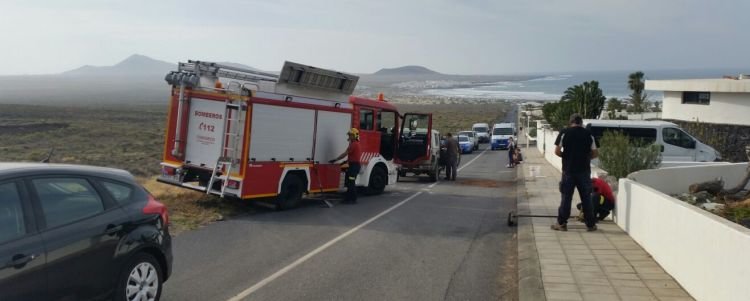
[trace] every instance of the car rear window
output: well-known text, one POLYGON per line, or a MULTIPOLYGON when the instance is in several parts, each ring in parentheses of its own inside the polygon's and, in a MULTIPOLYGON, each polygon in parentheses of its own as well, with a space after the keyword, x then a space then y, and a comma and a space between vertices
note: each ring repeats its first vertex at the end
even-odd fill
POLYGON ((112 182, 108 181, 101 181, 102 186, 109 192, 112 197, 118 204, 123 205, 130 203, 133 199, 133 193, 134 189, 130 185, 112 182))
POLYGON ((31 180, 39 198, 48 228, 54 227, 83 219, 97 214, 104 211, 104 207, 101 199, 98 194, 87 180, 80 178, 44 178, 31 180))

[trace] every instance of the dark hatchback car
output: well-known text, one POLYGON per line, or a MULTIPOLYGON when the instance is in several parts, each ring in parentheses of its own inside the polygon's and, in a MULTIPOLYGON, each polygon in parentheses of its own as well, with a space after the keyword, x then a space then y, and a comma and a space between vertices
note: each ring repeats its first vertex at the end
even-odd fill
POLYGON ((162 290, 162 285, 171 273, 172 254, 166 207, 157 201, 135 181, 132 175, 122 170, 84 166, 26 163, 0 163, 0 300, 158 300, 162 290))

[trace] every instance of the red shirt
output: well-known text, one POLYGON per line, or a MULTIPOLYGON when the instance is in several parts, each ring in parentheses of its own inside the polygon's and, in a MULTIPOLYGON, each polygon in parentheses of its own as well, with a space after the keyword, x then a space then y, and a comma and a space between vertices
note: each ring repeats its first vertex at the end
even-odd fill
POLYGON ((605 199, 609 200, 613 202, 615 201, 615 197, 614 196, 611 188, 607 183, 607 182, 599 178, 592 178, 592 185, 594 189, 593 190, 599 193, 605 197, 605 199))
POLYGON ((350 163, 355 163, 362 164, 361 159, 362 155, 359 144, 359 141, 353 140, 355 141, 351 141, 347 150, 347 161, 350 163))

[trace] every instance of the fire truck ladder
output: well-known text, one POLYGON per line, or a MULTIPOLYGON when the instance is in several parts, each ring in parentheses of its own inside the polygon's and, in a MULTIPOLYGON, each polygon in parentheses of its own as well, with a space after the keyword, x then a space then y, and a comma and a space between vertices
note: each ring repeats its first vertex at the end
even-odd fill
MULTIPOLYGON (((222 131, 222 150, 215 166, 213 170, 211 178, 206 189, 206 194, 210 194, 216 181, 222 181, 221 187, 219 194, 221 197, 225 196, 226 189, 229 184, 231 173, 234 166, 241 164, 241 157, 243 133, 247 108, 246 104, 241 100, 237 100, 236 103, 229 99, 225 101, 226 108, 225 113, 226 119, 222 131)), ((240 178, 238 186, 240 190, 242 186, 242 180, 240 178)))

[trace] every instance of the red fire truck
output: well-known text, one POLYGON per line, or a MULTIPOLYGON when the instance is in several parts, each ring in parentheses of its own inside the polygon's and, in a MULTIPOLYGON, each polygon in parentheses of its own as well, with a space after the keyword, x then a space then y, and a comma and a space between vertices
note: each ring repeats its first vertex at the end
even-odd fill
POLYGON ((371 194, 381 193, 386 185, 396 183, 398 166, 429 159, 428 147, 431 143, 432 114, 398 113, 396 107, 380 97, 376 100, 350 96, 359 80, 357 76, 289 62, 285 63, 279 75, 214 63, 197 61, 178 64, 178 70, 169 73, 165 79, 172 86, 166 132, 161 175, 159 181, 224 197, 247 199, 267 198, 273 201, 277 208, 284 209, 298 205, 304 193, 338 192, 343 182, 341 166, 328 162, 345 151, 348 145, 346 132, 351 128, 359 128, 362 168, 355 182, 371 194))

